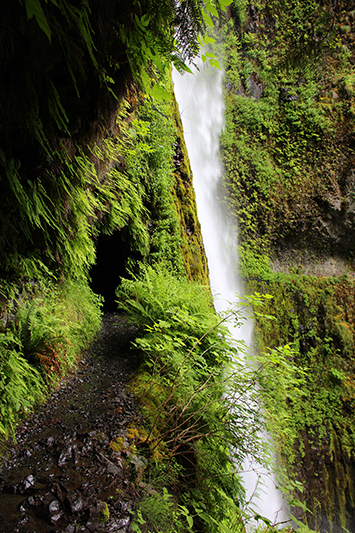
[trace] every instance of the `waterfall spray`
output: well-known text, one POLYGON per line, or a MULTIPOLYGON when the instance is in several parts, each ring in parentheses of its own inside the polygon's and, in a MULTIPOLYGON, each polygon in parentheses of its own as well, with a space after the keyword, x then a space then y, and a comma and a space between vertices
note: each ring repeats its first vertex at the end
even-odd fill
MULTIPOLYGON (((188 74, 181 76, 174 70, 173 77, 175 93, 183 124, 185 140, 193 173, 193 183, 196 195, 197 207, 208 264, 211 288, 214 295, 217 295, 215 302, 216 311, 222 312, 236 302, 236 294, 242 294, 242 285, 237 273, 238 257, 236 228, 228 222, 220 197, 222 167, 219 155, 219 139, 223 126, 224 107, 222 85, 223 75, 221 71, 201 63, 199 71, 195 70, 194 75, 188 74)), ((242 476, 248 499, 252 498, 253 509, 273 523, 287 519, 286 506, 282 499, 280 491, 276 489, 274 477, 261 470, 259 465, 245 464, 242 476), (260 498, 253 498, 258 490, 260 498), (261 483, 258 488, 258 479, 261 483)), ((238 341, 243 340, 249 347, 251 344, 253 323, 249 320, 239 329, 230 328, 233 338, 238 341)))

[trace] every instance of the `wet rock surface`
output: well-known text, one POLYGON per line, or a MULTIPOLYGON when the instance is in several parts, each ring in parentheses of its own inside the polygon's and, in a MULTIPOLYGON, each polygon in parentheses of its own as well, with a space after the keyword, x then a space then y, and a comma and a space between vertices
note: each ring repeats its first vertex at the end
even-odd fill
POLYGON ((136 332, 134 327, 127 325, 124 318, 108 313, 104 318, 100 335, 79 365, 77 371, 63 381, 50 397, 48 402, 18 428, 16 445, 8 444, 0 465, 0 532, 35 533, 62 531, 67 533, 112 532, 122 533, 131 531, 130 525, 137 495, 125 469, 123 457, 109 447, 112 440, 124 435, 138 408, 132 393, 126 391, 126 385, 135 368, 135 359, 128 347, 136 332))

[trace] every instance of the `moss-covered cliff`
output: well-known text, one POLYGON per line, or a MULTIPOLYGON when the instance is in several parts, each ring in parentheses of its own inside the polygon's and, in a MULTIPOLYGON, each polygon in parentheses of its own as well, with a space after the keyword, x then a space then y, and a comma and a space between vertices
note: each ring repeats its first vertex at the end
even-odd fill
POLYGON ((0 384, 1 401, 0 432, 7 434, 17 417, 42 396, 42 387, 70 365, 98 330, 100 317, 100 303, 90 287, 112 304, 120 277, 139 270, 139 263, 165 262, 177 275, 207 282, 207 268, 196 211, 194 194, 177 109, 172 94, 170 75, 171 59, 178 65, 196 51, 196 37, 202 26, 201 6, 192 1, 184 6, 172 6, 170 2, 120 2, 16 0, 3 2, 0 17, 0 124, 0 293, 1 325, 0 384), (174 40, 173 20, 180 30, 180 36, 174 40))
MULTIPOLYGON (((226 32, 227 64, 225 81, 227 89, 227 125, 223 140, 225 164, 228 170, 230 197, 237 212, 242 240, 249 243, 253 242, 256 250, 271 249, 274 256, 288 249, 293 251, 305 249, 316 254, 339 255, 351 259, 354 235, 353 176, 353 145, 354 141, 353 118, 353 43, 350 37, 351 30, 344 33, 344 23, 352 24, 352 13, 347 13, 345 5, 333 23, 334 35, 312 59, 304 49, 303 63, 298 64, 299 51, 298 33, 304 35, 309 25, 316 25, 316 19, 309 14, 310 3, 293 2, 277 7, 276 3, 259 3, 251 5, 235 1, 235 16, 226 32), (294 41, 288 42, 293 31, 294 41)), ((312 46, 316 47, 318 37, 309 30, 312 46)), ((327 11, 327 7, 313 1, 320 10, 327 11)), ((325 28, 329 28, 330 22, 324 21, 325 28)))
MULTIPOLYGON (((293 350, 290 360, 301 370, 301 397, 290 396, 285 406, 287 417, 280 419, 280 405, 275 404, 276 395, 267 390, 265 397, 279 436, 280 452, 289 469, 305 487, 304 493, 296 493, 307 505, 309 511, 294 510, 298 517, 305 515, 311 526, 323 529, 347 527, 353 531, 355 516, 353 478, 355 459, 353 405, 355 378, 354 360, 355 350, 353 259, 355 250, 354 217, 354 51, 354 10, 350 2, 331 3, 311 1, 269 2, 260 1, 252 3, 236 0, 233 5, 230 22, 225 26, 225 52, 226 126, 222 139, 225 180, 229 204, 238 221, 240 234, 241 271, 249 290, 269 294, 273 297, 265 302, 265 313, 276 317, 273 321, 256 316, 256 338, 260 351, 289 343, 293 350)), ((270 387, 276 391, 278 383, 276 375, 270 377, 270 387)))

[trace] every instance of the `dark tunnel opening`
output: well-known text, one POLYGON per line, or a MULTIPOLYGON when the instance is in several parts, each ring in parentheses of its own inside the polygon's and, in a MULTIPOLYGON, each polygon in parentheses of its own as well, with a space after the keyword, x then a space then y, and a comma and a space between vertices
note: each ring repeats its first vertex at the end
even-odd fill
POLYGON ((127 277, 126 264, 126 260, 131 254, 131 252, 128 239, 124 240, 122 231, 117 231, 110 235, 100 235, 97 240, 96 251, 96 264, 90 269, 91 287, 94 292, 103 296, 104 300, 104 312, 113 312, 117 311, 115 291, 120 282, 120 277, 127 277))

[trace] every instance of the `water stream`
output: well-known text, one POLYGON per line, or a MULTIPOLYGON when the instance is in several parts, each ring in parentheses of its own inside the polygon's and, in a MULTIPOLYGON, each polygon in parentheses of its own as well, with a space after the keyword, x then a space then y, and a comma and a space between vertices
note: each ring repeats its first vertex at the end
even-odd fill
MULTIPOLYGON (((188 74, 181 76, 175 71, 173 75, 175 93, 183 124, 185 140, 193 173, 193 183, 196 195, 197 207, 209 269, 210 282, 213 294, 217 296, 214 306, 219 313, 225 310, 236 301, 236 294, 242 294, 242 285, 237 273, 238 260, 236 227, 228 221, 225 208, 220 198, 222 167, 219 155, 219 139, 224 120, 224 106, 222 86, 223 75, 220 70, 201 64, 199 72, 195 71, 194 75, 188 74)), ((252 497, 253 509, 274 523, 287 519, 286 505, 283 501, 280 491, 276 489, 274 476, 260 470, 260 465, 244 464, 244 470, 242 476, 248 499, 252 497)), ((238 341, 243 340, 250 347, 253 327, 252 321, 248 319, 240 329, 230 328, 233 336, 238 341)))

